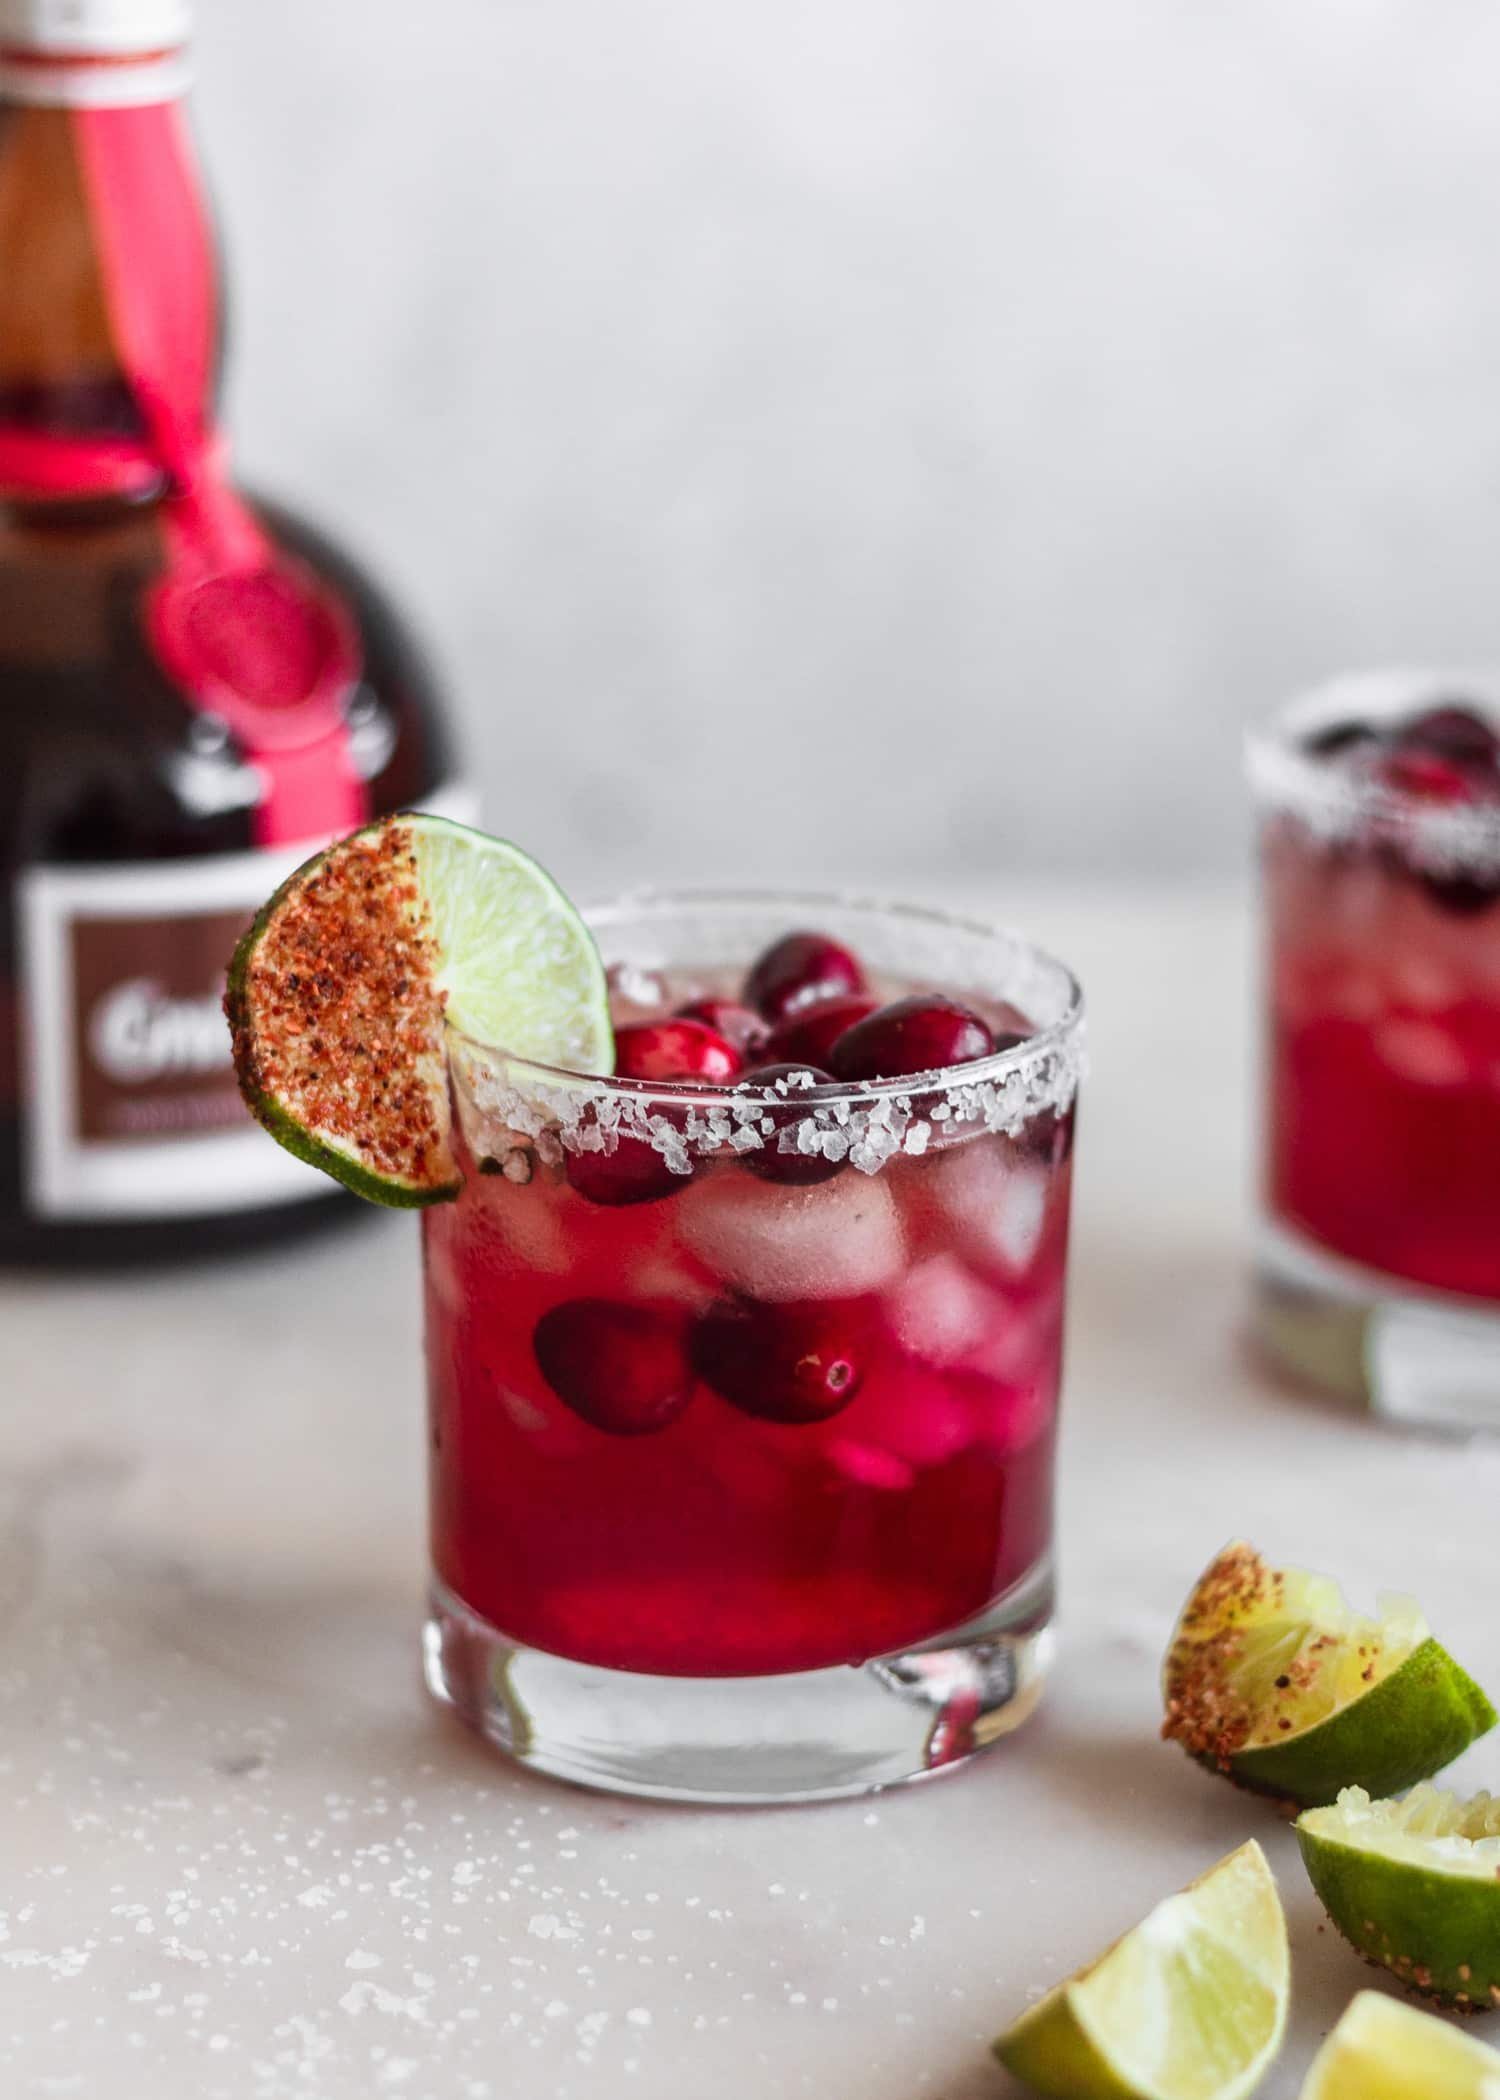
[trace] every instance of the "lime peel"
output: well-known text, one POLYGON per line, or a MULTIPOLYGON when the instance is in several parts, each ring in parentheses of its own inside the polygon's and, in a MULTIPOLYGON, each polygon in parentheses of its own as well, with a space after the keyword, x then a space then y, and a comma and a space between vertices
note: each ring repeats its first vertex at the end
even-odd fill
POLYGON ((1010 2072, 1039 2092, 1066 2100, 1241 2100, 1254 2090, 1280 2045, 1288 2009, 1289 1959, 1285 1922, 1273 1877, 1260 1847, 1252 1840, 1154 1910, 1096 1960, 1031 2007, 994 2044, 994 2052, 1010 2072))
POLYGON ((1248 1544, 1237 1540, 1221 1551, 1194 1588, 1172 1637, 1164 1666, 1165 1738, 1179 1741, 1190 1755, 1247 1788, 1306 1806, 1328 1803, 1346 1785, 1360 1782, 1379 1795, 1394 1792, 1440 1770, 1496 1722, 1490 1701, 1430 1634, 1416 1602, 1404 1597, 1383 1598, 1378 1620, 1353 1614, 1335 1583, 1299 1570, 1273 1568, 1248 1544))
POLYGON ((1362 1955, 1416 1991, 1462 2010, 1475 2011, 1500 2006, 1500 1802, 1486 1792, 1465 1800, 1424 1783, 1400 1801, 1372 1799, 1362 1787, 1344 1790, 1335 1805, 1306 1811, 1298 1820, 1295 1831, 1309 1877, 1336 1927, 1362 1955))

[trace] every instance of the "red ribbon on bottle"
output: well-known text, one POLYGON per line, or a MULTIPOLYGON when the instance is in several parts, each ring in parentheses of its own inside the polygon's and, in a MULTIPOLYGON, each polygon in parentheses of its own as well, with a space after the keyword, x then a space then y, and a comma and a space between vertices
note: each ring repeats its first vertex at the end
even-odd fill
POLYGON ((344 833, 368 816, 368 797, 353 765, 346 704, 363 671, 359 635, 343 599, 273 542, 228 479, 226 444, 211 415, 215 350, 214 257, 182 106, 174 102, 70 110, 117 357, 146 425, 143 440, 81 439, 0 427, 0 487, 38 498, 123 495, 164 488, 160 512, 167 562, 142 607, 147 638, 161 666, 190 704, 223 720, 266 783, 254 820, 256 843, 270 845, 344 833))

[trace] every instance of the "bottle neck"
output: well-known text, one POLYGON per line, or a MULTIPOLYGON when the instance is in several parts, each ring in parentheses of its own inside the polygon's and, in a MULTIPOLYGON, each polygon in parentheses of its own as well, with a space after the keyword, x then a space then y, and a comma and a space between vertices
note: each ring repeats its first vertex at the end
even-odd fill
POLYGON ((140 499, 169 487, 192 488, 210 467, 217 447, 213 412, 219 337, 218 272, 196 159, 180 97, 180 53, 120 59, 74 58, 11 50, 0 55, 0 501, 27 506, 140 499))
POLYGON ((162 565, 137 602, 139 630, 150 657, 184 704, 232 733, 264 785, 255 815, 256 838, 267 845, 348 831, 368 816, 368 798, 353 757, 347 718, 362 663, 359 631, 341 597, 283 553, 233 487, 213 410, 220 322, 213 243, 171 53, 151 50, 143 26, 182 11, 178 0, 0 0, 0 44, 8 14, 33 28, 6 47, 7 100, 0 102, 0 501, 31 516, 44 504, 60 525, 83 506, 159 499, 152 521, 162 565), (71 46, 46 39, 59 20, 77 29, 71 46))

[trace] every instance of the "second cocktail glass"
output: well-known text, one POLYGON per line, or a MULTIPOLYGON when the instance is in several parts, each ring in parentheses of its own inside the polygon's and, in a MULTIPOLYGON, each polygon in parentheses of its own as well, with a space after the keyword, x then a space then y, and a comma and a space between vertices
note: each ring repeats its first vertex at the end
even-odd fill
POLYGON ((1258 1324, 1277 1359, 1321 1386, 1402 1420, 1500 1428, 1500 807, 1500 705, 1491 685, 1475 678, 1396 672, 1345 677, 1300 700, 1250 743, 1250 764, 1261 823, 1266 951, 1265 1173, 1258 1324))

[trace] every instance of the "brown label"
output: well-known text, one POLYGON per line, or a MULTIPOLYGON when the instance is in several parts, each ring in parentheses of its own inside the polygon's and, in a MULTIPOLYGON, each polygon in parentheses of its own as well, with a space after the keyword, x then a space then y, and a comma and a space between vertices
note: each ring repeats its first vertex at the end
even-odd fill
POLYGON ((228 1028, 221 1005, 225 965, 249 916, 241 910, 184 917, 74 918, 70 927, 79 1137, 86 1141, 196 1134, 238 1128, 247 1118, 235 1085, 228 1028))

